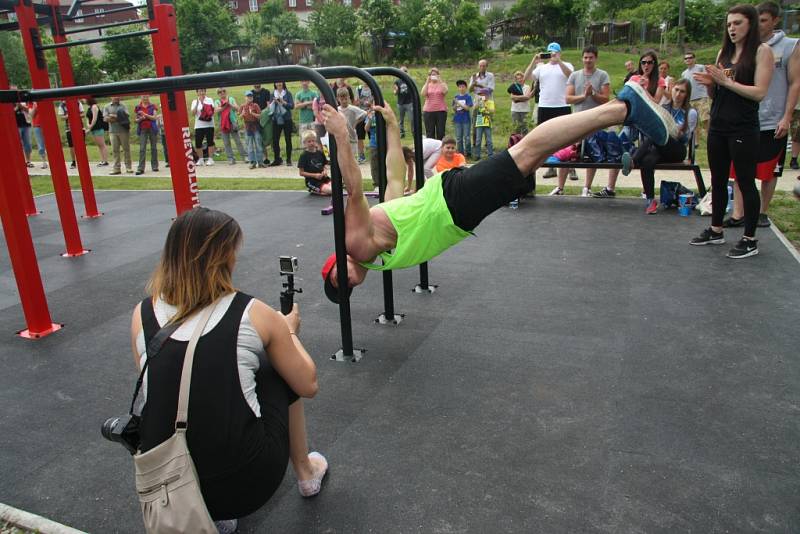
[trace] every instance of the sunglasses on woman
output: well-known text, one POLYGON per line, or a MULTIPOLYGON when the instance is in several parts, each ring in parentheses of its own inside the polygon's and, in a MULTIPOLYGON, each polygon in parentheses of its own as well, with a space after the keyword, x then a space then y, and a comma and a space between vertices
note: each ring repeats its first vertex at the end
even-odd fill
POLYGON ((652 60, 641 60, 641 62, 639 62, 643 65, 653 64, 656 62, 652 60))

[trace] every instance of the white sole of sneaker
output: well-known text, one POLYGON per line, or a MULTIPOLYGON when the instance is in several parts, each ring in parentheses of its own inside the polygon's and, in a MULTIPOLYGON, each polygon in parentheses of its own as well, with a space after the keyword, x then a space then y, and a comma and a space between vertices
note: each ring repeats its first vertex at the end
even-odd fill
POLYGON ((720 239, 711 240, 707 241, 694 243, 696 242, 691 242, 688 244, 695 246, 717 245, 720 245, 725 243, 725 242, 724 238, 720 239))
POLYGON ((736 255, 736 256, 728 254, 727 257, 731 259, 741 259, 753 256, 758 255, 758 250, 757 248, 745 254, 741 255, 736 255))

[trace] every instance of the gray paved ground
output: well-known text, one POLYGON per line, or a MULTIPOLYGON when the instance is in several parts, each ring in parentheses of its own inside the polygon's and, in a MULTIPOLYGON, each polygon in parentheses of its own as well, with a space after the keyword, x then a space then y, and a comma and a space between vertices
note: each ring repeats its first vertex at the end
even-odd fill
MULTIPOLYGON (((323 298, 317 271, 331 247, 331 220, 318 215, 325 200, 298 193, 202 193, 203 203, 232 213, 244 227, 245 239, 235 280, 240 287, 276 305, 279 289, 278 254, 297 254, 304 270, 301 337, 318 365, 321 391, 306 407, 311 445, 328 455, 332 471, 320 497, 301 500, 290 469, 279 492, 261 511, 241 521, 241 532, 799 532, 800 370, 797 347, 800 267, 770 231, 760 231, 762 255, 737 263, 723 257, 727 247, 690 248, 686 243, 708 219, 643 215, 641 201, 540 198, 494 214, 466 241, 431 263, 431 280, 441 286, 435 295, 411 295, 417 276, 414 269, 395 273, 396 307, 408 317, 397 329, 371 324, 381 309, 380 277, 373 275, 353 295, 355 344, 369 349, 361 364, 332 363, 327 358, 339 345, 338 311, 323 298)), ((140 298, 174 212, 170 192, 98 192, 98 201, 106 217, 79 222, 85 244, 93 254, 68 261, 57 256, 64 249, 52 197, 37 199, 44 213, 31 221, 54 320, 67 324, 61 332, 33 343, 12 334, 24 326, 4 249, 0 254, 0 501, 90 532, 141 532, 129 456, 121 447, 100 438, 100 422, 125 410, 136 378, 127 340, 130 310, 140 298)))

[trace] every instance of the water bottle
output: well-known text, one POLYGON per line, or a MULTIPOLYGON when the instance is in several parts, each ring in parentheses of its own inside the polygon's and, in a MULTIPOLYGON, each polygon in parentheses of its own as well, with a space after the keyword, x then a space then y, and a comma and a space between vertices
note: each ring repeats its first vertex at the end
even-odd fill
POLYGON ((726 208, 726 213, 730 213, 732 211, 733 207, 733 187, 730 185, 727 186, 728 194, 728 200, 726 208))
POLYGON ((509 207, 513 210, 514 210, 518 209, 519 205, 519 200, 517 199, 515 199, 510 202, 509 207))

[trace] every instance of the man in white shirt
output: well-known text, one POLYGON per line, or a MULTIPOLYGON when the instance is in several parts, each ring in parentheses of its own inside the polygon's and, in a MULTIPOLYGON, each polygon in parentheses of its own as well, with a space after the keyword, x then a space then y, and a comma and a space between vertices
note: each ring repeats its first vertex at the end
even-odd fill
POLYGON ((215 150, 214 135, 214 112, 215 114, 214 102, 210 97, 206 96, 206 89, 197 89, 197 98, 192 101, 191 106, 191 112, 195 118, 195 150, 198 158, 197 165, 214 165, 213 155, 215 150), (204 161, 203 156, 203 143, 205 139, 208 156, 204 161))
MULTIPOLYGON (((574 69, 573 65, 561 60, 561 47, 557 42, 551 42, 547 48, 547 52, 536 54, 527 68, 524 75, 524 80, 533 79, 539 83, 539 101, 537 109, 537 126, 553 118, 571 113, 571 108, 566 101, 566 95, 567 81, 574 69)), ((544 176, 546 178, 555 176, 554 169, 550 169, 544 176)), ((569 169, 571 179, 577 179, 574 169, 569 169)))

